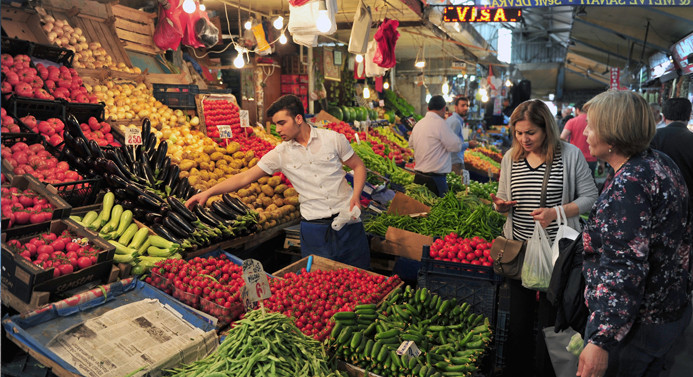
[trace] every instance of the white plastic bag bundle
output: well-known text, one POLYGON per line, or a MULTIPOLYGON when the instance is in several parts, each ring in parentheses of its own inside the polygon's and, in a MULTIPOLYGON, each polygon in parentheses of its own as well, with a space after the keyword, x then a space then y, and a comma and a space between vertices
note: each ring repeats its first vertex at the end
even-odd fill
POLYGON ((567 217, 564 210, 562 206, 559 206, 555 208, 557 214, 557 218, 558 230, 552 246, 552 266, 554 265, 559 256, 560 252, 559 241, 564 238, 570 239, 571 241, 576 239, 579 235, 579 232, 572 228, 567 225, 567 217))
POLYGON ((296 6, 289 5, 290 13, 288 29, 292 36, 295 43, 311 47, 317 47, 317 35, 331 35, 335 33, 337 29, 335 17, 337 10, 337 5, 336 0, 325 0, 327 12, 331 22, 331 28, 325 33, 320 32, 317 28, 316 21, 319 15, 319 0, 314 0, 300 6, 296 6))
POLYGON ((371 26, 372 19, 371 10, 362 0, 360 0, 355 14, 350 37, 348 52, 355 54, 362 54, 366 53, 368 46, 368 42, 371 26))
POLYGON ((526 252, 521 274, 523 287, 536 290, 545 291, 549 288, 553 266, 551 259, 552 251, 548 236, 539 222, 535 220, 535 227, 532 237, 527 241, 526 252))
POLYGON ((338 231, 342 229, 346 224, 350 224, 355 223, 360 221, 360 216, 361 212, 358 206, 354 206, 350 211, 348 206, 343 208, 339 213, 334 219, 331 225, 333 230, 338 231))
POLYGON ((387 68, 383 68, 381 67, 373 61, 377 48, 377 41, 371 40, 368 44, 368 49, 366 55, 364 59, 365 65, 365 71, 366 77, 374 77, 383 76, 387 72, 387 68))

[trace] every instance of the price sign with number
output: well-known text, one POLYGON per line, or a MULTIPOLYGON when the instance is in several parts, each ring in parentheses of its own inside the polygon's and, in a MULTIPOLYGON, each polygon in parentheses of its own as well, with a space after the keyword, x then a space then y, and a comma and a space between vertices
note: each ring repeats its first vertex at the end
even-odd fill
POLYGON ((421 353, 421 352, 416 345, 414 341, 404 341, 399 347, 396 352, 399 355, 405 355, 409 358, 417 358, 421 353))
POLYGON ((239 113, 240 123, 241 127, 250 127, 249 115, 249 111, 247 110, 240 110, 239 113))
POLYGON ((259 306, 259 302, 251 300, 247 286, 242 286, 240 290, 241 297, 241 301, 244 305, 246 311, 251 311, 257 309, 259 306))
POLYGON ((142 139, 141 130, 138 128, 132 127, 130 127, 126 129, 125 138, 125 144, 128 145, 142 145, 142 139))
POLYGON ((380 101, 379 99, 379 107, 385 107, 385 101, 381 99, 380 101))
POLYGON ((271 297, 271 293, 266 273, 265 273, 261 263, 259 261, 252 259, 248 259, 243 262, 243 278, 248 291, 248 299, 253 302, 260 301, 271 297))
POLYGON ((232 131, 230 125, 219 125, 217 126, 219 133, 219 137, 223 139, 227 139, 232 138, 232 131))
POLYGON ((470 172, 466 169, 462 171, 463 173, 463 184, 465 185, 469 185, 470 183, 470 172))

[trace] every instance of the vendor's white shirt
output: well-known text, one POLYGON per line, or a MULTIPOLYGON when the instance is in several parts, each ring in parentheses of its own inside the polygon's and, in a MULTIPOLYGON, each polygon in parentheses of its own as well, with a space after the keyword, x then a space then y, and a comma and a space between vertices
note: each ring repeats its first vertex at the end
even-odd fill
POLYGON ((306 147, 293 140, 281 143, 261 158, 257 165, 265 172, 270 175, 280 171, 288 178, 299 194, 300 210, 302 217, 308 220, 330 217, 349 205, 353 190, 344 177, 343 162, 351 158, 354 152, 345 136, 330 130, 311 128, 310 138, 306 147))
POLYGON ((410 147, 414 150, 415 166, 415 170, 424 173, 437 173, 446 174, 451 171, 451 160, 450 153, 460 151, 462 146, 462 140, 454 134, 443 118, 437 114, 429 111, 423 119, 416 123, 411 134, 409 141, 410 147))

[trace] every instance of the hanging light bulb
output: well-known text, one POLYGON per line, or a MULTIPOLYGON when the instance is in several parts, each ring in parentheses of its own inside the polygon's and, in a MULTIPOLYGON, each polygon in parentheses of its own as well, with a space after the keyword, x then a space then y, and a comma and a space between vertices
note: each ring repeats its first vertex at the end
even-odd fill
POLYGON ((275 29, 279 30, 282 29, 283 25, 283 18, 280 14, 273 22, 273 25, 275 29))
POLYGON ((244 26, 246 30, 250 30, 252 27, 253 19, 251 18, 249 19, 245 22, 244 26))
POLYGON ((285 32, 282 32, 279 38, 280 45, 281 43, 282 45, 287 43, 287 38, 284 33, 285 32))
POLYGON ((423 60, 418 60, 417 62, 416 60, 415 67, 420 68, 424 68, 425 66, 425 61, 423 60))
POLYGON ((430 93, 427 88, 426 93, 426 95, 425 100, 427 104, 431 99, 432 97, 430 93))
POLYGON ((201 12, 202 10, 203 12, 206 11, 206 7, 203 3, 202 5, 202 0, 200 0, 199 8, 201 12))
POLYGON ((487 90, 485 88, 481 88, 479 89, 479 93, 483 98, 483 96, 487 96, 487 90))
POLYGON ((370 91, 368 87, 369 86, 365 86, 363 90, 363 97, 366 99, 370 98, 370 91))
POLYGON ((355 56, 355 60, 358 64, 359 63, 363 62, 363 58, 364 59, 362 54, 358 54, 355 56))
POLYGON ((449 90, 449 85, 447 81, 445 81, 442 86, 442 92, 445 96, 446 95, 448 94, 450 89, 449 90))
POLYGON ((508 78, 505 83, 506 88, 507 87, 511 87, 513 84, 508 78))
POLYGON ((192 14, 196 9, 196 5, 194 0, 185 0, 183 3, 183 9, 185 13, 192 14))
POLYGON ((385 81, 383 84, 383 88, 387 90, 387 88, 388 90, 390 86, 389 82, 385 81))
POLYGON ((240 69, 244 67, 245 65, 244 53, 246 50, 242 47, 236 44, 235 48, 238 53, 237 57, 233 60, 233 63, 236 68, 240 69))
POLYGON ((485 103, 486 102, 490 99, 489 98, 487 94, 483 94, 481 98, 481 101, 485 103))
POLYGON ((325 33, 329 31, 332 26, 332 23, 329 16, 326 8, 326 4, 325 0, 320 0, 319 3, 318 17, 316 20, 316 26, 319 32, 325 33))

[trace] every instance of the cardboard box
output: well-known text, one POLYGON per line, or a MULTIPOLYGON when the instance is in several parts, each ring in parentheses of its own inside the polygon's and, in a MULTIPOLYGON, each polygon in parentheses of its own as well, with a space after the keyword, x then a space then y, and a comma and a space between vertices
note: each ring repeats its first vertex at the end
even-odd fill
POLYGON ((25 242, 34 237, 36 234, 27 236, 26 232, 16 233, 11 229, 3 234, 2 247, 2 262, 1 275, 2 283, 14 296, 28 303, 34 291, 48 292, 53 296, 69 290, 94 280, 108 278, 111 270, 115 247, 98 236, 94 233, 83 228, 73 221, 68 219, 44 223, 41 233, 50 232, 58 234, 67 229, 78 236, 87 238, 90 244, 102 250, 98 255, 96 264, 70 274, 53 278, 53 268, 46 270, 35 265, 6 246, 6 242, 13 239, 25 242))
POLYGON ((341 121, 337 118, 331 115, 322 109, 311 121, 314 123, 318 123, 322 121, 326 121, 329 123, 340 123, 341 121))
POLYGON ((400 192, 397 192, 388 209, 388 214, 403 215, 409 215, 413 217, 425 215, 429 213, 431 208, 416 200, 400 192))
POLYGON ((389 227, 386 233, 385 240, 372 239, 371 244, 371 248, 387 254, 405 257, 414 260, 420 261, 422 257, 422 249, 424 245, 431 245, 433 241, 433 237, 427 236, 397 228, 389 227))

